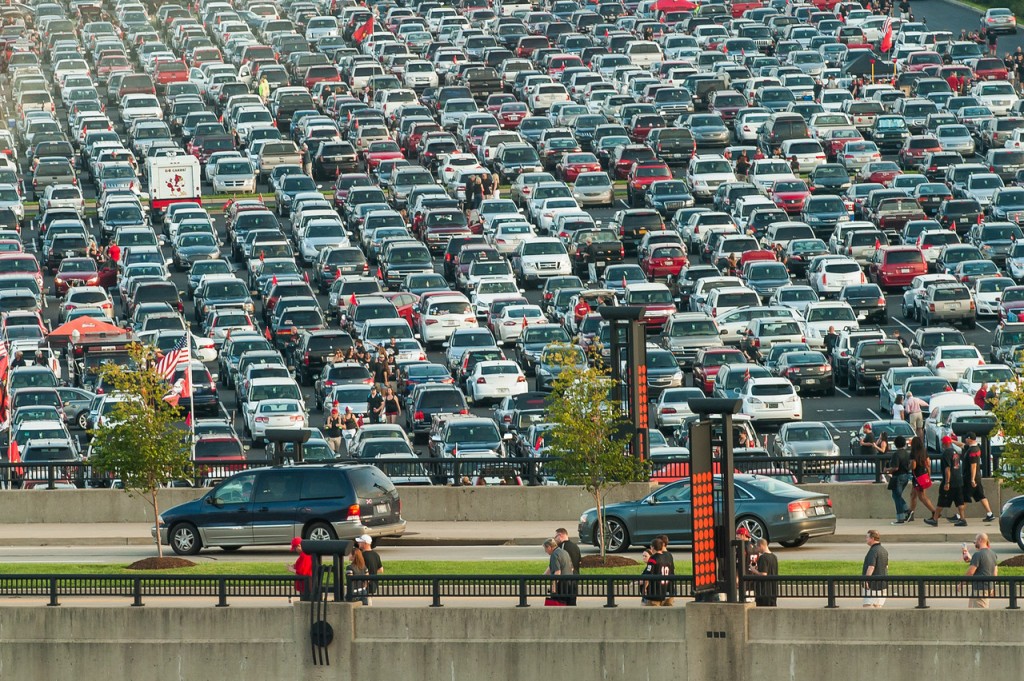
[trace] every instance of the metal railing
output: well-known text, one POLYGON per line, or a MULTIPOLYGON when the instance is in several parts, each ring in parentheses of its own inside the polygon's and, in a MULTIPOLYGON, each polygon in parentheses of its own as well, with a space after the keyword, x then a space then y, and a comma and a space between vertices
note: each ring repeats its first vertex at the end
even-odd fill
MULTIPOLYGON (((530 607, 530 601, 554 596, 602 602, 604 607, 615 608, 624 600, 640 600, 648 588, 678 598, 692 598, 692 576, 600 575, 559 576, 523 575, 369 575, 345 578, 331 565, 324 565, 322 600, 409 599, 428 600, 430 607, 442 607, 446 600, 463 598, 515 600, 517 607, 530 607), (339 590, 339 579, 344 579, 344 588, 339 590)), ((62 598, 129 598, 132 606, 142 606, 147 598, 209 598, 219 607, 229 606, 229 598, 298 598, 295 575, 94 575, 26 574, 0 576, 0 597, 43 597, 49 606, 60 606, 62 598)), ((841 600, 864 598, 866 584, 874 591, 883 589, 887 599, 916 601, 916 609, 927 609, 933 601, 949 601, 980 597, 1007 602, 1006 609, 1017 610, 1024 595, 1024 577, 980 577, 894 576, 871 578, 852 576, 803 576, 741 577, 740 591, 748 596, 822 601, 825 608, 838 608, 841 600)))
MULTIPOLYGON (((385 460, 367 459, 340 459, 332 462, 320 461, 306 463, 375 464, 398 485, 540 485, 557 483, 554 457, 518 458, 490 458, 467 456, 440 458, 412 456, 385 460)), ((784 457, 769 455, 740 455, 735 457, 734 465, 737 472, 758 474, 775 477, 799 484, 826 482, 880 482, 889 457, 846 455, 831 457, 784 457)), ((0 488, 53 488, 73 486, 79 488, 109 488, 118 486, 118 477, 94 470, 87 462, 62 463, 58 462, 22 463, 0 462, 0 488)), ((221 464, 196 464, 192 476, 176 485, 198 487, 208 486, 243 470, 273 465, 265 460, 221 464)), ((688 457, 656 457, 651 460, 651 481, 666 483, 690 476, 690 462, 688 457)), ((932 462, 934 476, 940 476, 938 456, 932 462)))

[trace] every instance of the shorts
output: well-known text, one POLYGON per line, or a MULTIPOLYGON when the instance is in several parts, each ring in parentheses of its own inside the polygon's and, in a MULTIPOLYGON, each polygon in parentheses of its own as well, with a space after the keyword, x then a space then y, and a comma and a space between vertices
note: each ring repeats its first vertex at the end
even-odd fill
POLYGON ((863 606, 880 608, 885 604, 887 596, 887 590, 864 590, 863 595, 863 606))
POLYGON ((911 427, 916 430, 919 430, 923 428, 924 422, 923 412, 919 412, 921 411, 909 414, 908 421, 911 427))
POLYGON ((981 480, 979 480, 976 486, 972 488, 969 484, 965 484, 963 490, 963 497, 966 502, 979 502, 987 498, 986 497, 981 480))
POLYGON ((955 505, 958 507, 964 505, 964 501, 963 488, 959 486, 955 486, 951 485, 949 491, 945 491, 940 484, 937 506, 939 508, 947 508, 955 505))
POLYGON ((968 609, 985 609, 989 608, 989 599, 992 595, 992 592, 986 591, 979 592, 976 592, 972 594, 968 601, 968 609))

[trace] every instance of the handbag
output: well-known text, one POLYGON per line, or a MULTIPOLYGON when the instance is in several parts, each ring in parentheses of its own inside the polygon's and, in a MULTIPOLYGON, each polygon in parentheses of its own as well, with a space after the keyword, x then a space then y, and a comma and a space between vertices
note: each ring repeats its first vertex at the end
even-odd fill
POLYGON ((566 603, 556 598, 550 596, 545 598, 544 605, 547 606, 566 606, 566 603))
POLYGON ((918 489, 925 490, 931 487, 933 483, 931 477, 929 473, 923 473, 915 478, 915 485, 918 489))
POLYGON ((896 475, 890 476, 888 481, 887 488, 890 491, 896 491, 897 487, 896 475))

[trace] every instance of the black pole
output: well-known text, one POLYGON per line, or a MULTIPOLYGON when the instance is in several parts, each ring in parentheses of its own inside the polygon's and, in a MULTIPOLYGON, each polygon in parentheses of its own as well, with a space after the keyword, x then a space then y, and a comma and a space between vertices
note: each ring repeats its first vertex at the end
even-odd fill
MULTIPOLYGON (((734 502, 734 460, 732 431, 733 425, 733 413, 724 412, 722 416, 722 454, 721 467, 723 494, 722 523, 727 542, 731 541, 736 528, 736 522, 734 502)), ((731 603, 739 603, 738 578, 738 560, 732 559, 726 561, 727 601, 731 603)), ((727 554, 734 558, 735 554, 728 550, 727 554)))

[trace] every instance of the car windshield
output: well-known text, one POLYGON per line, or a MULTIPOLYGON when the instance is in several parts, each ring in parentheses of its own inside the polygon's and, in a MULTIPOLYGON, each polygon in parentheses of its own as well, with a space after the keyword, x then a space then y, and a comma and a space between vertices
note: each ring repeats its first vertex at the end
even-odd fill
POLYGON ((832 439, 828 429, 822 426, 801 425, 789 428, 786 432, 786 440, 790 442, 802 442, 829 441, 832 439))

